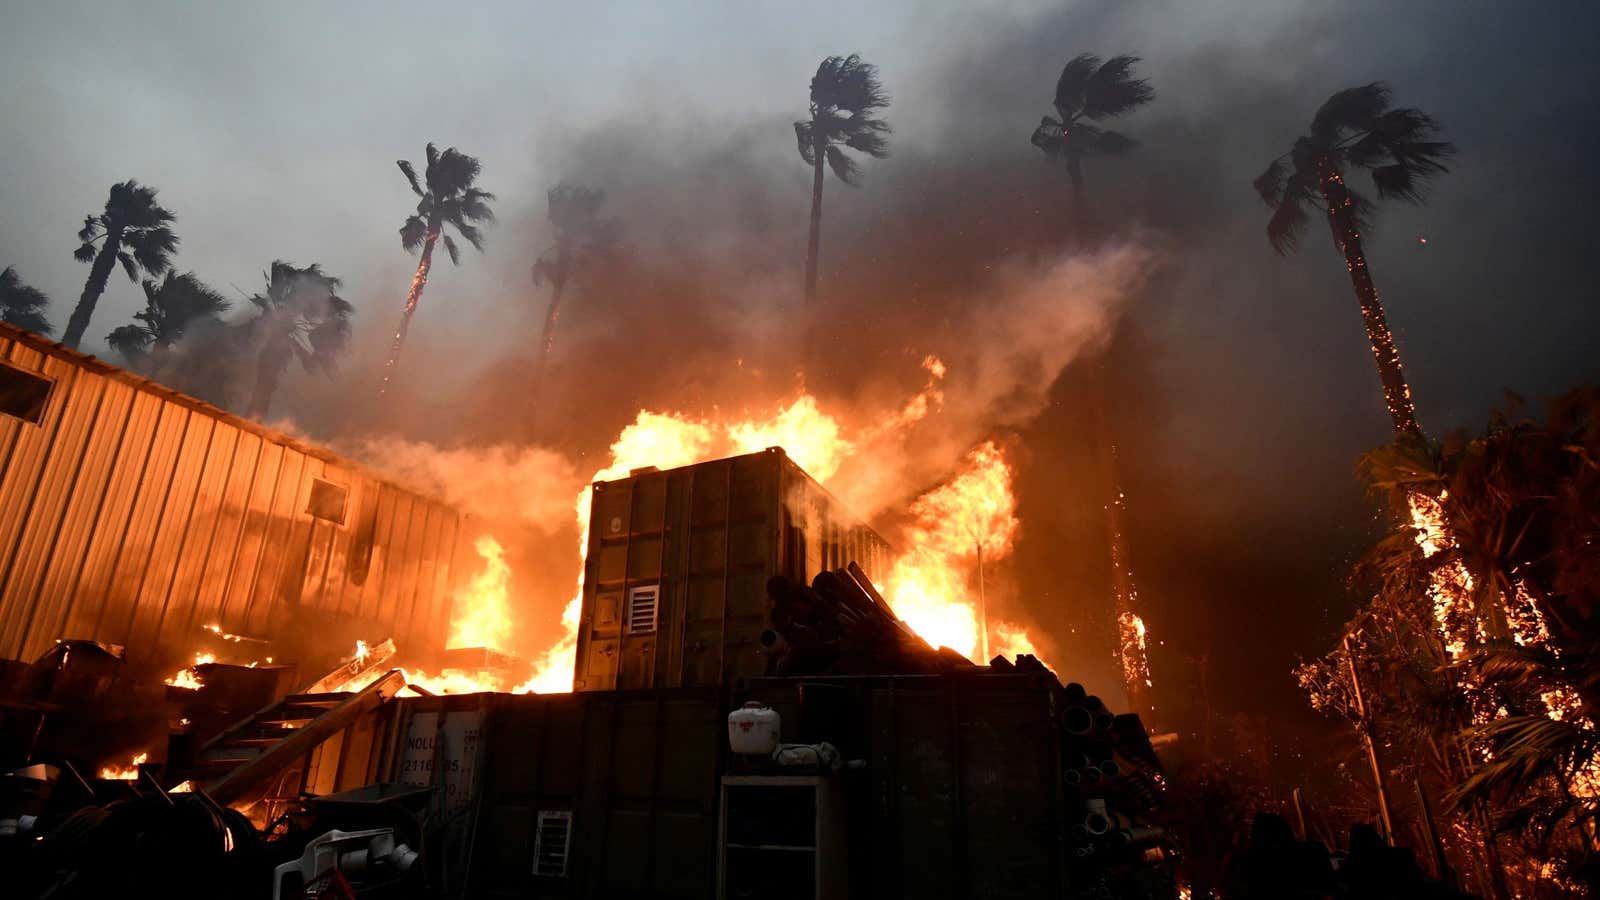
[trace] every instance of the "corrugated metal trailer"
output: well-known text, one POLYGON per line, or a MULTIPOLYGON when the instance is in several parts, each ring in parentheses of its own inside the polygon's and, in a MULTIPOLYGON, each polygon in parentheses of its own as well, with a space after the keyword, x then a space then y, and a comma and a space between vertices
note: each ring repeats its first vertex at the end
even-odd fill
POLYGON ((441 650, 453 587, 471 550, 460 512, 380 478, 333 454, 22 330, 0 323, 0 658, 31 660, 60 638, 88 638, 126 646, 129 663, 143 668, 187 662, 199 627, 216 623, 229 632, 297 644, 334 635, 392 636, 409 651, 441 650))
POLYGON ((766 662, 758 637, 767 626, 765 588, 768 579, 776 574, 808 582, 817 572, 857 561, 868 573, 880 573, 889 560, 889 546, 880 536, 856 520, 779 448, 666 471, 649 470, 594 486, 575 679, 578 691, 712 685, 737 677, 764 674, 766 662))

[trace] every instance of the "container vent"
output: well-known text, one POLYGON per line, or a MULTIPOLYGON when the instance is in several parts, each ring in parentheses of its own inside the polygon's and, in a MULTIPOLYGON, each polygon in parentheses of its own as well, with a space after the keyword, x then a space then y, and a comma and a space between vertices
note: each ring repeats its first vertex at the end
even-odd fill
POLYGON ((655 632, 657 628, 657 618, 659 603, 659 584, 630 588, 627 621, 627 634, 642 634, 655 632))
POLYGON ((572 813, 568 811, 554 811, 542 810, 538 812, 535 840, 533 872, 534 876, 566 877, 572 820, 572 813))

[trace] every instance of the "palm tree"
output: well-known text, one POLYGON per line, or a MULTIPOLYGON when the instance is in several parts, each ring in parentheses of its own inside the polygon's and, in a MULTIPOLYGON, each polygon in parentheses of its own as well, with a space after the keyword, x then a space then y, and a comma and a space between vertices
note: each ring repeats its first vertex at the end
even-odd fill
POLYGON ((74 255, 78 261, 92 264, 81 296, 69 319, 62 343, 72 347, 79 345, 114 266, 120 262, 130 281, 139 282, 141 273, 159 277, 169 268, 171 255, 177 250, 179 240, 170 227, 176 216, 156 202, 157 190, 130 180, 112 185, 102 214, 86 216, 78 237, 81 243, 74 255), (97 251, 96 241, 102 242, 97 251))
POLYGON ((54 329, 42 312, 49 301, 45 294, 23 282, 13 266, 0 271, 0 321, 47 336, 54 329))
POLYGON ((180 275, 169 270, 161 283, 147 278, 142 284, 147 301, 145 309, 133 314, 137 323, 120 326, 108 334, 107 343, 135 369, 148 362, 150 375, 162 366, 162 358, 175 342, 184 336, 187 330, 201 320, 220 322, 220 317, 230 306, 230 302, 191 272, 180 275))
POLYGON ((343 282, 324 272, 317 263, 301 269, 283 261, 275 261, 266 275, 267 291, 249 298, 258 309, 258 315, 244 326, 256 354, 256 377, 246 414, 263 419, 281 378, 292 359, 297 359, 308 373, 334 374, 337 360, 348 344, 353 306, 336 294, 343 282))
POLYGON ((1136 146, 1136 142, 1123 134, 1092 124, 1130 112, 1154 99, 1154 90, 1146 79, 1134 77, 1133 68, 1141 59, 1130 55, 1120 55, 1104 61, 1094 54, 1084 53, 1075 57, 1064 66, 1055 89, 1054 106, 1059 117, 1045 116, 1032 135, 1032 143, 1044 151, 1049 158, 1064 161, 1072 187, 1073 226, 1080 232, 1086 225, 1082 159, 1087 156, 1110 156, 1122 154, 1136 146))
POLYGON ((531 270, 534 286, 550 285, 551 291, 536 363, 530 406, 536 406, 552 347, 565 290, 573 277, 581 277, 612 253, 620 228, 615 220, 600 218, 598 212, 605 196, 602 190, 578 186, 557 185, 548 192, 548 219, 555 233, 555 242, 551 253, 538 259, 531 270))
POLYGON ((1309 133, 1297 139, 1290 151, 1272 161, 1253 186, 1274 212, 1266 232, 1273 249, 1284 255, 1295 248, 1309 218, 1308 207, 1321 209, 1327 215, 1333 238, 1345 260, 1360 306, 1388 408, 1397 436, 1420 435, 1411 394, 1363 249, 1362 234, 1369 223, 1372 204, 1345 183, 1346 168, 1368 169, 1380 197, 1421 203, 1429 179, 1448 170, 1441 162, 1455 151, 1451 144, 1434 139, 1438 129, 1433 119, 1416 108, 1390 108, 1390 90, 1381 82, 1335 92, 1314 115, 1309 133))
POLYGON ((401 160, 396 163, 419 198, 415 214, 409 216, 400 231, 403 247, 409 252, 421 251, 421 257, 413 279, 385 368, 380 394, 386 391, 395 369, 413 316, 429 277, 434 247, 441 237, 453 264, 459 265, 459 250, 452 236, 443 233, 443 225, 450 224, 459 235, 482 253, 483 235, 473 223, 491 223, 495 217, 488 204, 495 196, 473 185, 482 169, 479 161, 451 147, 440 153, 433 143, 426 145, 426 165, 423 182, 419 182, 415 169, 409 161, 401 160))
POLYGON ((877 68, 862 61, 858 55, 834 56, 822 60, 810 85, 810 118, 794 122, 799 154, 813 169, 813 188, 806 269, 805 300, 808 307, 814 303, 817 282, 824 175, 824 160, 840 180, 851 186, 857 186, 859 166, 845 148, 879 159, 889 156, 886 136, 891 130, 887 122, 873 115, 889 105, 889 99, 879 82, 877 68))

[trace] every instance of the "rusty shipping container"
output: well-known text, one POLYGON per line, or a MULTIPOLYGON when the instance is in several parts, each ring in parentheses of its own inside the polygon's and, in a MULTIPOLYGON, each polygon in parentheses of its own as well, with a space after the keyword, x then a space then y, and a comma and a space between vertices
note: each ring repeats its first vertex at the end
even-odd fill
POLYGON ((775 574, 808 582, 817 572, 857 562, 871 575, 879 575, 888 562, 889 545, 873 531, 851 517, 839 502, 776 447, 764 451, 665 471, 648 470, 594 485, 574 684, 577 691, 715 685, 736 677, 764 675, 766 661, 758 638, 766 627, 765 584, 775 574))
POLYGON ((471 540, 459 511, 378 477, 333 454, 22 330, 0 323, 0 659, 32 660, 60 638, 85 638, 126 646, 128 664, 142 670, 188 663, 203 625, 272 641, 280 659, 290 658, 306 641, 391 636, 409 652, 441 651, 454 585, 471 566, 471 540))

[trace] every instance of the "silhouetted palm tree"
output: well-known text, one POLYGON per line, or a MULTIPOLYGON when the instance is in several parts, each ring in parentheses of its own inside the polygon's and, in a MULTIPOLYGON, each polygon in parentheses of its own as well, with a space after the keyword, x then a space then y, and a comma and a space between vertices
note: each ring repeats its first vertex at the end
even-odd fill
POLYGON ((840 181, 856 186, 860 168, 845 148, 879 159, 889 156, 886 136, 891 130, 887 122, 875 116, 876 112, 887 107, 890 102, 879 81, 876 67, 861 61, 857 54, 845 57, 833 56, 822 61, 810 85, 810 118, 794 122, 799 154, 813 169, 813 188, 805 282, 805 299, 808 307, 815 301, 820 243, 820 234, 825 161, 840 181))
POLYGON ((163 281, 145 280, 142 285, 147 301, 145 309, 133 314, 137 323, 120 326, 108 334, 107 343, 135 369, 148 365, 148 373, 153 374, 161 368, 163 355, 198 320, 217 320, 231 305, 222 295, 205 284, 192 272, 181 274, 168 271, 163 281))
POLYGON ((549 190, 547 215, 555 234, 554 246, 549 254, 538 259, 532 269, 532 279, 535 286, 550 285, 551 291, 539 347, 529 408, 536 408, 550 354, 566 288, 574 278, 580 278, 614 251, 620 228, 616 220, 600 218, 599 211, 605 195, 601 190, 578 186, 559 185, 549 190))
POLYGON ((49 301, 45 294, 23 282, 14 267, 6 267, 0 274, 0 320, 42 335, 48 335, 53 331, 53 327, 46 318, 43 311, 49 301))
POLYGON ((1327 216, 1335 243, 1343 254, 1357 296, 1393 424, 1398 436, 1419 434, 1414 405, 1378 293, 1367 266, 1362 240, 1372 205, 1345 183, 1346 168, 1368 169, 1380 197, 1420 203, 1429 178, 1447 171, 1441 161, 1453 154, 1453 145, 1433 139, 1438 129, 1431 117, 1414 108, 1391 109, 1389 88, 1379 82, 1334 93, 1315 114, 1309 134, 1298 138, 1290 151, 1274 160, 1253 185, 1274 213, 1267 227, 1268 240, 1279 254, 1294 249, 1309 217, 1308 207, 1321 209, 1327 216))
POLYGON ((176 251, 179 240, 170 227, 176 216, 156 202, 157 190, 130 180, 112 185, 102 214, 86 216, 78 237, 82 245, 73 254, 78 261, 92 264, 83 292, 69 319, 62 343, 72 347, 79 345, 114 266, 120 262, 130 281, 139 282, 141 273, 159 277, 169 268, 171 255, 176 251), (101 240, 98 250, 93 245, 101 240))
POLYGON ((281 378, 292 359, 297 359, 308 373, 334 374, 337 360, 348 344, 353 307, 335 293, 342 285, 341 280, 323 272, 317 263, 301 269, 282 261, 275 261, 266 275, 267 291, 249 298, 258 309, 258 315, 244 326, 256 355, 256 377, 246 414, 259 418, 264 417, 281 378))
POLYGON ((410 161, 400 160, 397 164, 413 190, 420 198, 415 214, 409 217, 400 230, 403 247, 409 252, 422 252, 385 367, 380 394, 386 390, 395 370, 413 316, 428 279, 434 246, 441 238, 453 264, 459 265, 459 250, 451 236, 442 233, 446 223, 482 253, 483 236, 474 223, 492 223, 494 216, 488 204, 495 196, 473 185, 481 170, 479 161, 451 147, 440 153, 431 142, 426 147, 426 166, 421 183, 410 161))
POLYGON ((1133 77, 1133 69, 1140 59, 1129 55, 1119 55, 1103 62, 1097 55, 1085 53, 1077 56, 1066 64, 1057 82, 1053 104, 1059 117, 1044 116, 1030 140, 1052 159, 1062 160, 1066 165, 1072 188, 1073 225, 1080 233, 1086 224, 1082 159, 1087 156, 1119 155, 1136 146, 1134 139, 1092 123, 1123 115, 1151 101, 1155 92, 1146 79, 1133 77))

